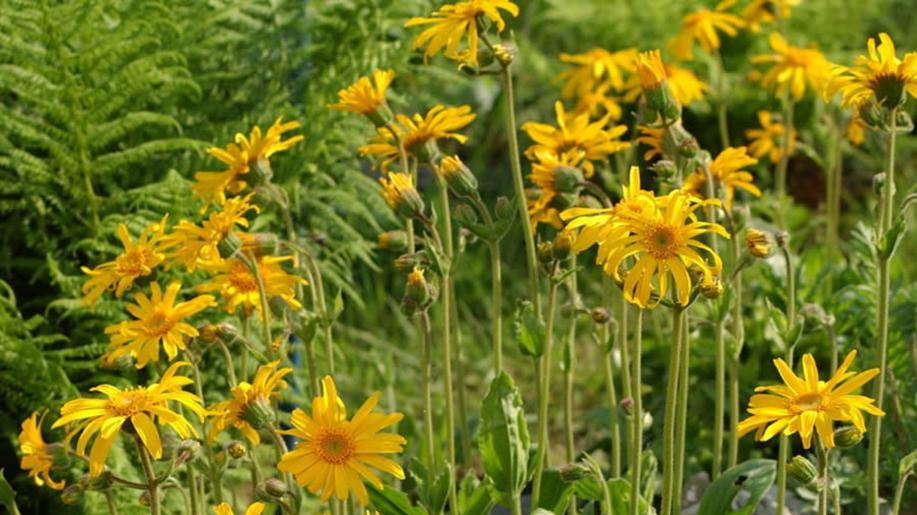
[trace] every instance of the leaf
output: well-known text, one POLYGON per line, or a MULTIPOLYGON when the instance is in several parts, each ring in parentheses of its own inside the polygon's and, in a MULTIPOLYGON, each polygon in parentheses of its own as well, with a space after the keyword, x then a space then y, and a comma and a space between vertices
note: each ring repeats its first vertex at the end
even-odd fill
POLYGON ((707 515, 748 515, 754 511, 776 478, 776 464, 775 460, 756 459, 743 462, 728 470, 708 487, 703 496, 698 512, 707 515), (732 502, 741 490, 749 492, 749 499, 737 510, 732 510, 732 502))
POLYGON ((4 469, 0 469, 0 504, 6 507, 10 513, 19 513, 18 508, 16 508, 15 497, 17 495, 5 478, 4 469))
POLYGON ((521 351, 528 356, 539 357, 544 353, 545 323, 534 312, 532 304, 527 301, 521 301, 517 307, 514 319, 514 328, 521 351))
POLYGON ((906 475, 915 471, 915 466, 917 466, 917 449, 916 449, 907 455, 902 458, 899 464, 899 477, 906 475))
POLYGON ((382 515, 426 515, 428 512, 422 508, 413 506, 405 494, 395 489, 389 488, 378 489, 371 484, 367 484, 370 501, 374 508, 382 515))
POLYGON ((524 415, 522 399, 510 376, 503 371, 492 382, 482 403, 481 412, 481 425, 479 435, 479 448, 487 477, 498 492, 514 497, 520 495, 526 481, 530 441, 524 415))
POLYGON ((555 469, 545 469, 542 474, 541 491, 537 506, 555 513, 563 513, 568 505, 573 483, 564 481, 559 470, 555 469))
POLYGON ((496 504, 491 493, 492 486, 481 482, 474 474, 469 473, 463 480, 460 487, 459 497, 460 511, 462 515, 489 515, 496 504))

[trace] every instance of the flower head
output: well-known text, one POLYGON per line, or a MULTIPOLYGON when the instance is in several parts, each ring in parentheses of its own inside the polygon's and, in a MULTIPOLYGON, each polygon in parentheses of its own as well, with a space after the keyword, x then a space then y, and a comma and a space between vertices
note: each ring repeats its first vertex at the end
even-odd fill
POLYGON ((401 479, 405 478, 404 472, 399 465, 383 455, 402 452, 406 439, 396 434, 378 432, 404 418, 400 413, 380 414, 371 412, 381 397, 376 391, 348 421, 345 405, 338 395, 334 381, 329 375, 323 379, 323 395, 313 398, 311 416, 301 409, 294 410, 291 419, 292 429, 285 433, 301 439, 295 449, 283 455, 277 467, 279 471, 291 473, 298 483, 314 494, 321 493, 322 501, 327 501, 333 495, 342 500, 348 499, 351 492, 355 494, 358 501, 365 506, 368 502, 368 493, 362 481, 367 481, 377 488, 384 488, 381 480, 371 468, 377 469, 401 479))
MULTIPOLYGON (((198 292, 220 292, 226 312, 235 313, 241 305, 245 313, 256 313, 263 317, 261 297, 258 283, 258 279, 245 261, 238 257, 218 262, 206 268, 211 275, 211 279, 197 287, 198 292)), ((263 256, 254 258, 258 268, 258 272, 268 299, 280 298, 293 309, 298 309, 302 306, 295 296, 295 289, 298 284, 307 284, 303 278, 286 273, 281 264, 292 260, 293 256, 263 256)))
POLYGON ((779 434, 790 435, 798 433, 806 449, 810 448, 813 433, 817 433, 823 445, 828 448, 835 447, 833 423, 850 421, 861 433, 867 430, 862 412, 883 417, 885 413, 876 406, 871 398, 853 393, 881 372, 877 367, 856 374, 848 371, 856 355, 856 351, 851 351, 829 381, 820 381, 816 362, 810 353, 803 356, 803 378, 798 377, 784 360, 778 358, 773 361, 784 383, 780 385, 756 387, 755 392, 766 392, 753 395, 749 403, 748 411, 752 416, 738 424, 738 438, 754 430, 756 440, 766 441, 779 434))
POLYGON ((372 79, 367 76, 361 77, 353 84, 338 92, 339 102, 328 106, 332 109, 366 115, 376 112, 385 105, 385 94, 395 75, 394 70, 373 70, 372 79))
POLYGON ((360 147, 359 152, 364 155, 376 155, 382 157, 381 170, 387 171, 390 164, 401 156, 393 130, 401 140, 406 151, 423 160, 428 160, 438 152, 435 147, 431 150, 429 146, 438 140, 451 139, 464 144, 467 140, 466 136, 454 132, 465 127, 475 119, 476 115, 472 113, 470 106, 448 107, 437 105, 430 109, 426 115, 415 114, 411 117, 401 114, 396 115, 396 123, 388 127, 380 127, 374 139, 368 144, 360 147))
POLYGON ((251 167, 261 159, 269 164, 269 158, 275 153, 289 149, 304 138, 301 134, 282 141, 282 133, 301 127, 298 122, 282 123, 282 118, 278 118, 263 136, 260 127, 255 126, 248 137, 240 133, 235 134, 235 141, 224 148, 212 147, 208 149, 208 153, 228 166, 227 170, 220 172, 198 172, 194 175, 197 182, 192 186, 195 194, 207 203, 215 202, 221 205, 226 201, 226 192, 238 193, 247 188, 243 176, 249 173, 251 167))
POLYGON ((273 399, 279 398, 280 394, 277 390, 288 387, 283 377, 293 372, 291 368, 283 368, 277 369, 279 362, 275 361, 260 367, 253 378, 252 383, 242 382, 232 388, 232 399, 222 401, 210 407, 209 412, 215 415, 211 418, 212 425, 207 436, 209 442, 215 441, 219 433, 231 426, 237 429, 253 444, 258 445, 261 440, 258 431, 260 424, 253 424, 253 416, 249 412, 257 412, 266 406, 269 410, 273 399))
POLYGON ((424 59, 437 55, 442 49, 447 58, 476 66, 478 53, 478 18, 484 16, 494 24, 498 32, 502 32, 506 25, 499 10, 505 11, 514 17, 519 15, 519 7, 510 0, 470 0, 442 6, 429 17, 413 17, 405 23, 405 27, 431 25, 413 40, 411 47, 415 49, 425 46, 424 59), (467 49, 460 51, 460 46, 467 33, 467 49))
MULTIPOLYGON (((265 504, 261 502, 255 502, 248 506, 243 515, 262 515, 265 508, 265 504)), ((230 505, 224 502, 213 507, 214 513, 216 515, 234 515, 232 508, 230 505)))
POLYGON ((772 65, 760 79, 763 85, 781 95, 790 93, 795 101, 801 100, 805 93, 807 84, 817 91, 822 91, 830 75, 830 66, 827 60, 821 52, 814 48, 804 48, 792 46, 777 32, 772 32, 769 38, 769 43, 774 53, 756 56, 751 59, 752 63, 772 65))
POLYGON ((555 111, 558 127, 546 124, 533 122, 524 123, 522 128, 535 143, 524 151, 530 160, 535 160, 538 152, 549 151, 558 157, 572 150, 583 152, 583 168, 588 178, 594 173, 594 161, 605 159, 609 155, 630 147, 630 143, 616 140, 627 132, 627 127, 623 125, 606 128, 608 121, 607 117, 591 123, 587 114, 578 115, 569 120, 562 104, 559 100, 555 105, 555 111))
POLYGON ((382 195, 387 204, 395 211, 408 218, 414 217, 418 214, 423 212, 424 208, 423 200, 413 184, 412 178, 407 173, 389 173, 384 177, 380 178, 379 181, 382 187, 382 195))
POLYGON ((682 105, 688 105, 703 98, 704 93, 710 88, 702 81, 690 70, 671 64, 666 63, 665 67, 668 85, 674 98, 682 105))
POLYGON ((636 59, 636 69, 641 87, 645 90, 657 89, 666 81, 667 75, 659 50, 651 50, 653 51, 641 52, 636 59))
POLYGON ((833 79, 826 89, 826 97, 830 97, 839 90, 842 95, 842 106, 859 108, 874 98, 881 106, 894 107, 904 102, 907 93, 917 99, 917 52, 907 53, 901 61, 897 58, 894 43, 887 33, 880 33, 878 46, 874 38, 868 39, 868 56, 859 56, 852 67, 835 66, 833 79))
POLYGON ((58 490, 64 489, 65 481, 56 481, 49 475, 53 465, 53 458, 49 451, 48 444, 44 441, 41 431, 43 417, 39 418, 39 412, 34 412, 31 416, 23 421, 21 425, 21 431, 18 437, 20 450, 22 454, 20 466, 34 481, 39 486, 46 484, 53 489, 58 490))
POLYGON ((664 156, 664 142, 666 129, 661 127, 650 127, 640 125, 637 128, 640 135, 634 140, 638 143, 649 147, 645 152, 643 157, 645 161, 650 161, 654 156, 664 156))
POLYGON ((618 92, 624 87, 626 74, 634 72, 635 68, 634 62, 638 52, 636 48, 627 48, 612 52, 601 48, 594 48, 586 52, 578 54, 560 54, 559 60, 576 66, 561 73, 557 78, 564 83, 561 92, 561 98, 570 99, 575 97, 582 98, 606 84, 618 92))
POLYGON ((582 115, 586 115, 590 118, 598 118, 607 117, 608 120, 615 121, 620 119, 623 114, 623 110, 619 102, 619 98, 609 94, 610 83, 606 83, 599 86, 595 89, 579 97, 573 111, 569 116, 575 117, 582 115))
POLYGON ((760 259, 766 258, 772 253, 773 247, 771 239, 766 232, 756 229, 750 228, 746 230, 746 239, 745 241, 748 252, 753 256, 760 259))
POLYGON ((171 251, 169 258, 184 265, 189 271, 193 271, 200 265, 219 261, 222 257, 220 251, 219 244, 231 234, 236 226, 248 227, 248 220, 243 216, 250 211, 259 212, 259 207, 250 204, 253 193, 242 197, 235 197, 227 200, 220 211, 212 212, 207 219, 199 226, 187 220, 183 220, 175 227, 174 232, 165 238, 167 247, 177 247, 171 251))
POLYGON ((693 58, 693 47, 696 40, 705 52, 711 53, 720 48, 721 44, 717 29, 730 36, 735 36, 740 28, 744 27, 745 23, 739 16, 724 12, 735 4, 735 0, 724 0, 713 10, 703 8, 688 15, 683 19, 681 32, 669 43, 669 48, 680 59, 689 60, 693 58))
POLYGON ((760 24, 774 22, 780 19, 785 19, 790 16, 792 8, 800 4, 800 0, 752 0, 743 10, 741 15, 751 30, 757 32, 760 28, 760 24))
POLYGON ((126 224, 119 224, 117 234, 125 250, 113 261, 107 262, 92 269, 83 266, 81 270, 90 277, 83 285, 82 290, 84 294, 83 303, 93 307, 104 292, 113 289, 116 297, 121 298, 126 291, 130 289, 137 278, 150 275, 155 267, 164 261, 163 245, 168 214, 160 222, 147 226, 139 235, 136 242, 131 241, 126 224))
POLYGON ((186 362, 176 362, 167 369, 158 382, 146 387, 141 387, 125 390, 106 384, 93 387, 90 391, 103 393, 107 399, 79 399, 68 401, 61 409, 61 417, 51 426, 55 428, 79 421, 79 425, 69 436, 81 433, 76 446, 77 456, 84 456, 89 441, 96 435, 89 457, 91 477, 100 475, 111 446, 125 424, 129 423, 133 431, 139 436, 145 447, 156 460, 162 458, 162 444, 157 426, 170 426, 182 439, 197 435, 196 430, 181 414, 171 409, 170 402, 177 402, 194 413, 203 421, 205 412, 197 396, 183 390, 184 386, 194 383, 190 378, 176 375, 178 369, 191 365, 186 362))
MULTIPOLYGON (((767 156, 773 164, 780 163, 784 150, 784 142, 786 127, 780 122, 775 120, 772 113, 765 111, 758 111, 757 116, 761 128, 746 130, 746 137, 750 140, 749 151, 756 158, 762 158, 767 156)), ((794 128, 791 132, 788 151, 791 155, 795 152, 796 132, 794 128)))
POLYGON ((105 332, 111 335, 110 349, 103 358, 106 362, 112 362, 125 355, 129 355, 137 359, 136 368, 143 368, 151 361, 159 361, 160 345, 165 351, 170 361, 175 358, 179 350, 185 350, 185 337, 195 337, 199 332, 185 320, 216 304, 214 298, 209 295, 201 295, 188 301, 175 303, 182 284, 178 282, 171 283, 164 294, 156 281, 151 286, 152 296, 148 297, 143 293, 137 293, 134 297, 136 303, 127 307, 128 312, 137 320, 124 321, 108 327, 105 332))
MULTIPOLYGON (((753 182, 753 176, 742 168, 756 164, 758 160, 747 155, 747 147, 743 146, 738 148, 728 147, 719 154, 709 165, 710 174, 714 181, 723 188, 726 194, 725 208, 731 211, 736 188, 744 190, 756 196, 761 196, 761 191, 753 182)), ((683 190, 691 194, 703 196, 705 191, 706 176, 702 169, 685 179, 683 190)))

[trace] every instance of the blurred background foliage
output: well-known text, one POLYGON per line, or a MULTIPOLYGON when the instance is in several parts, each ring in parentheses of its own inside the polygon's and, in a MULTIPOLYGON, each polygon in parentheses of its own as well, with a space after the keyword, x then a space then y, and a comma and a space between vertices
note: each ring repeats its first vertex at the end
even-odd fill
MULTIPOLYGON (((487 200, 511 191, 497 80, 467 77, 443 61, 424 67, 402 25, 411 16, 429 13, 439 2, 427 0, 214 0, 195 2, 168 0, 0 0, 0 284, 0 463, 20 493, 24 513, 48 513, 57 502, 53 493, 35 488, 18 470, 15 437, 21 421, 34 409, 56 410, 62 401, 95 383, 145 381, 132 370, 123 378, 95 366, 107 343, 102 329, 120 317, 120 302, 106 301, 95 312, 79 307, 80 265, 96 265, 118 253, 114 232, 118 223, 127 222, 133 232, 169 211, 173 220, 192 214, 189 183, 195 171, 212 169, 217 163, 205 153, 206 146, 227 144, 235 133, 272 123, 277 117, 301 121, 305 142, 276 159, 274 174, 290 195, 297 226, 319 258, 331 297, 342 291, 345 309, 335 329, 342 389, 356 396, 373 389, 385 390, 388 409, 419 413, 413 327, 397 308, 403 278, 392 270, 392 256, 375 250, 375 235, 397 223, 377 192, 373 172, 354 152, 372 132, 364 120, 326 109, 339 89, 375 68, 394 68, 398 74, 390 101, 396 111, 421 113, 436 103, 470 104, 478 115, 461 154, 478 175, 487 200)), ((883 141, 871 135, 864 146, 845 159, 843 228, 845 262, 828 266, 819 235, 824 174, 817 161, 800 154, 790 164, 790 189, 797 201, 792 222, 802 302, 817 303, 834 316, 843 349, 862 348, 864 368, 873 361, 874 261, 867 238, 875 199, 869 183, 882 166, 883 141)), ((516 65, 518 121, 550 121, 559 86, 554 79, 563 68, 556 55, 593 48, 661 48, 679 28, 681 16, 704 2, 697 0, 520 0, 521 16, 510 23, 521 53, 516 65)), ((817 44, 834 62, 846 62, 864 50, 866 37, 887 30, 902 50, 917 50, 917 15, 910 0, 804 0, 788 22, 789 40, 798 45, 817 44)), ((899 402, 889 410, 883 485, 894 485, 896 461, 917 443, 917 385, 914 380, 917 294, 914 234, 901 247, 895 269, 890 386, 899 402)), ((487 329, 489 274, 485 247, 467 240, 457 279, 464 365, 460 379, 468 387, 471 424, 489 372, 487 329)), ((782 306, 782 268, 778 259, 752 268, 748 280, 748 327, 742 368, 743 404, 754 385, 774 379, 768 360, 778 352, 765 301, 782 306)), ((609 437, 598 350, 588 338, 590 320, 580 320, 577 385, 580 448, 605 449, 609 437)), ((736 142, 760 109, 778 110, 777 101, 743 77, 751 68, 747 57, 767 50, 764 34, 745 32, 723 44, 726 67, 737 76, 729 116, 736 142)), ((713 352, 707 326, 695 323, 691 404, 702 410, 712 403, 713 352)), ((504 240, 507 317, 525 291, 521 237, 512 233, 504 240)), ((665 376, 664 317, 653 316, 646 322, 646 379, 665 376)), ((702 101, 686 112, 686 124, 706 148, 717 151, 715 113, 702 101)), ((579 280, 587 307, 603 305, 610 285, 588 266, 579 280)), ((845 453, 857 460, 844 470, 845 494, 858 507, 865 447, 845 453)), ((900 138, 900 185, 914 184, 917 138, 900 138)), ((819 149, 816 102, 810 100, 798 109, 803 139, 819 149)), ((809 323, 799 348, 827 360, 827 335, 818 324, 809 323)), ((689 419, 689 449, 708 449, 713 428, 706 416, 689 419)), ((508 368, 526 392, 534 391, 529 364, 510 344, 508 368)), ((661 386, 649 381, 646 407, 661 421, 661 386)), ((742 456, 774 456, 776 448, 747 441, 742 442, 742 456)), ((615 192, 622 162, 607 165, 600 177, 615 192)), ((97 513, 103 507, 94 499, 58 513, 97 513)), ((688 474, 709 468, 709 454, 691 455, 688 474)), ((661 424, 653 424, 648 441, 658 447, 661 424)), ((700 74, 706 69, 702 61, 690 65, 700 74)), ((767 181, 766 163, 756 170, 767 181)), ((752 212, 748 225, 760 225, 752 212)))

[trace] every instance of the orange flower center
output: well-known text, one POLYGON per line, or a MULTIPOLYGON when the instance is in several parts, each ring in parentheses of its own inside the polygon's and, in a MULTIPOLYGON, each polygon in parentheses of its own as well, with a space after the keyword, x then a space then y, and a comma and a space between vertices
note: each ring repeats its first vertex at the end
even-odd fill
POLYGON ((143 411, 148 399, 146 392, 142 390, 128 390, 110 399, 108 403, 109 411, 113 414, 119 416, 130 416, 139 412, 143 411))
POLYGON ((806 393, 796 397, 790 407, 790 411, 796 414, 808 411, 816 411, 820 410, 822 402, 822 396, 818 393, 806 393))
POLYGON ((672 227, 664 225, 660 225, 651 230, 648 236, 644 239, 644 243, 648 249, 649 253, 656 259, 662 260, 677 256, 677 251, 680 245, 676 232, 672 227))
MULTIPOLYGON (((249 293, 258 291, 257 280, 244 263, 238 262, 234 262, 228 274, 228 280, 231 285, 240 292, 245 293, 249 293)), ((264 277, 263 272, 261 277, 264 277)))
POLYGON ((119 273, 125 276, 139 276, 148 274, 151 268, 156 261, 156 257, 150 249, 144 248, 137 248, 116 258, 116 267, 119 273))
POLYGON ((163 308, 158 308, 148 317, 144 321, 144 328, 146 333, 151 336, 163 336, 171 331, 177 323, 171 317, 163 308))
POLYGON ((315 441, 315 449, 321 460, 333 464, 341 464, 345 463, 350 459, 354 452, 354 447, 352 438, 346 433, 340 430, 330 429, 325 429, 319 435, 315 441))

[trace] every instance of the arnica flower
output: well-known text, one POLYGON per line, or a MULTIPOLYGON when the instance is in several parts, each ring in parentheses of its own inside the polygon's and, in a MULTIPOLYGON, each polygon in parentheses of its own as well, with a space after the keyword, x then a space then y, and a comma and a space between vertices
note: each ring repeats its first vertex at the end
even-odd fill
POLYGON ((243 176, 247 174, 255 163, 262 160, 269 163, 269 158, 275 153, 287 150, 303 140, 303 136, 298 135, 282 141, 282 134, 300 127, 299 122, 282 123, 282 118, 278 118, 263 136, 260 127, 255 126, 248 137, 240 133, 235 134, 235 141, 224 148, 212 147, 208 149, 208 153, 228 166, 227 170, 220 172, 198 172, 194 175, 197 182, 192 187, 196 195, 207 203, 215 202, 221 205, 226 201, 226 192, 236 194, 244 190, 246 186, 243 176))
POLYGON ((771 66, 764 74, 761 79, 763 85, 780 95, 789 93, 795 101, 801 100, 805 94, 807 82, 815 91, 822 91, 830 76, 830 65, 822 53, 814 48, 803 48, 792 46, 778 32, 772 32, 769 38, 769 43, 774 53, 752 57, 751 62, 755 64, 770 64, 771 66))
POLYGON ((859 56, 852 67, 835 66, 833 79, 826 89, 826 97, 831 97, 839 90, 842 95, 842 106, 847 107, 860 107, 873 98, 881 105, 891 108, 902 104, 906 98, 906 93, 917 99, 917 52, 907 53, 902 61, 897 58, 894 43, 887 33, 879 33, 879 45, 873 37, 868 40, 868 56, 859 56))
MULTIPOLYGON (((736 188, 744 190, 756 196, 761 196, 761 191, 753 182, 753 176, 742 168, 756 164, 758 160, 747 155, 747 146, 737 147, 728 147, 719 154, 709 165, 709 170, 714 182, 720 186, 726 193, 725 208, 731 211, 736 188)), ((682 190, 688 193, 701 196, 705 196, 705 188, 706 176, 703 170, 699 170, 686 178, 682 190)))
POLYGON ((712 53, 720 48, 721 42, 717 30, 721 31, 730 36, 735 36, 740 28, 745 27, 745 22, 738 16, 725 12, 735 4, 736 0, 723 0, 713 11, 703 8, 688 15, 683 19, 681 32, 668 44, 670 49, 679 59, 688 60, 693 59, 693 49, 695 40, 705 52, 712 53))
MULTIPOLYGON (((746 136, 749 140, 749 151, 756 158, 768 157, 771 162, 775 164, 780 162, 783 155, 785 133, 786 129, 783 124, 775 120, 773 114, 767 111, 758 111, 757 116, 761 128, 746 130, 746 136)), ((788 150, 790 155, 794 155, 797 135, 794 128, 791 132, 788 150)))
POLYGON ((110 349, 102 359, 107 362, 113 362, 125 355, 129 355, 137 359, 136 368, 143 368, 151 361, 159 361, 161 346, 170 361, 176 357, 179 350, 185 350, 185 337, 197 337, 198 331, 185 320, 208 308, 217 304, 211 295, 201 295, 187 301, 175 303, 182 284, 175 282, 170 284, 164 294, 156 281, 151 284, 152 296, 148 297, 143 293, 137 293, 134 297, 136 304, 128 305, 127 310, 136 320, 124 321, 106 328, 105 332, 111 335, 110 349))
POLYGON ((332 109, 360 114, 369 116, 379 111, 386 104, 385 94, 395 75, 394 70, 374 70, 371 79, 367 76, 361 77, 353 84, 338 92, 339 102, 328 105, 332 109))
MULTIPOLYGON (((700 201, 678 190, 664 197, 655 199, 655 209, 650 210, 638 203, 635 211, 625 208, 615 212, 610 219, 602 220, 602 216, 590 216, 581 222, 569 225, 584 227, 574 241, 574 248, 581 248, 584 240, 589 242, 600 239, 600 258, 605 272, 616 280, 623 283, 623 292, 626 300, 643 308, 653 308, 668 294, 670 274, 676 288, 676 302, 683 306, 688 304, 693 282, 687 267, 697 267, 703 276, 702 280, 711 281, 722 269, 722 261, 715 251, 696 238, 710 232, 728 238, 728 233, 720 224, 698 221, 694 211, 707 204, 718 204, 717 200, 700 201), (621 276, 621 265, 632 255, 636 258, 635 264, 621 276), (712 265, 705 260, 698 251, 707 252, 713 261, 712 265), (651 299, 655 292, 656 300, 651 299)), ((574 211, 565 215, 577 222, 583 213, 574 211)), ((638 194, 635 199, 640 203, 638 194)))
POLYGON ((743 10, 741 15, 751 31, 758 32, 761 24, 774 22, 780 19, 787 19, 791 14, 792 8, 799 5, 800 0, 752 0, 743 10))
POLYGON ((772 246, 771 239, 766 232, 751 228, 746 230, 746 237, 745 241, 748 252, 753 256, 760 259, 768 258, 772 251, 772 246))
POLYGON ((499 10, 506 11, 515 18, 519 13, 519 7, 510 0, 470 0, 446 5, 433 12, 430 17, 413 17, 405 23, 405 27, 431 25, 412 41, 412 48, 416 49, 425 46, 424 55, 425 60, 437 54, 442 50, 447 58, 476 66, 478 62, 478 18, 483 15, 494 24, 498 32, 502 32, 506 25, 499 10), (459 48, 467 33, 467 50, 460 51, 459 48))
POLYGON ((49 475, 54 464, 54 460, 49 450, 48 444, 44 441, 41 431, 43 417, 39 420, 39 413, 34 411, 31 416, 22 422, 20 432, 18 437, 20 450, 22 454, 20 465, 22 469, 28 472, 29 477, 33 478, 35 484, 41 486, 46 484, 53 489, 58 490, 64 489, 65 481, 56 481, 49 475))
POLYGON ((477 194, 478 187, 478 183, 476 178, 469 168, 465 165, 457 155, 445 157, 433 167, 438 176, 440 176, 457 195, 468 197, 477 194))
POLYGON ((399 479, 405 479, 404 471, 398 464, 383 455, 402 452, 406 440, 399 435, 379 431, 400 421, 403 417, 401 413, 381 414, 372 412, 382 395, 376 391, 348 421, 345 404, 338 395, 333 379, 327 375, 323 380, 323 394, 312 399, 311 416, 301 409, 294 410, 290 422, 294 429, 284 432, 301 440, 292 451, 284 454, 277 466, 278 470, 292 474, 300 486, 304 486, 313 494, 321 493, 321 501, 328 501, 333 495, 342 500, 347 500, 352 491, 361 504, 368 505, 368 494, 363 482, 367 481, 379 489, 383 488, 382 481, 371 468, 390 474, 399 479))
POLYGON ((411 218, 424 212, 424 206, 423 201, 413 184, 411 177, 405 173, 388 173, 386 177, 379 178, 379 181, 382 187, 382 195, 389 207, 406 218, 411 218))
MULTIPOLYGON (((702 99, 709 87, 690 70, 668 63, 662 62, 665 75, 665 81, 672 96, 680 105, 688 105, 702 99)), ((621 100, 627 102, 635 102, 643 93, 644 89, 638 76, 634 75, 625 86, 625 92, 621 100)))
POLYGON ((861 433, 867 430, 862 412, 878 416, 884 416, 884 412, 876 406, 871 398, 853 393, 881 372, 877 367, 856 374, 848 371, 856 355, 856 351, 851 351, 829 381, 821 381, 815 361, 811 353, 803 356, 803 378, 798 377, 784 360, 778 358, 773 361, 784 383, 780 385, 756 387, 755 392, 764 392, 752 396, 747 410, 752 416, 738 423, 738 438, 754 430, 756 441, 766 441, 779 434, 790 435, 798 433, 806 449, 810 448, 813 433, 817 433, 825 448, 835 448, 833 422, 851 422, 861 433))
MULTIPOLYGON (((265 508, 265 504, 261 502, 256 502, 249 505, 243 515, 262 515, 265 508)), ((235 515, 230 505, 224 502, 213 507, 214 513, 216 515, 235 515)))
POLYGON ((131 239, 126 224, 119 224, 117 234, 125 250, 113 261, 105 263, 94 268, 82 267, 81 270, 90 277, 84 284, 82 288, 84 304, 94 306, 104 292, 113 289, 116 297, 121 298, 126 291, 130 289, 137 278, 149 275, 164 260, 163 245, 168 214, 160 222, 147 226, 138 237, 136 243, 131 239))
POLYGON ((253 193, 245 196, 228 199, 223 205, 221 210, 211 213, 208 218, 199 226, 187 220, 182 220, 175 228, 172 234, 166 237, 168 247, 176 247, 167 257, 183 265, 190 271, 195 271, 200 264, 213 263, 223 258, 220 251, 220 243, 230 235, 237 225, 243 227, 248 227, 249 221, 243 216, 250 211, 259 212, 259 207, 250 204, 253 193))
POLYGON ((90 391, 103 393, 107 399, 79 399, 68 401, 61 409, 61 416, 52 427, 56 428, 81 420, 79 425, 69 436, 81 433, 75 450, 78 456, 84 456, 89 441, 96 435, 89 457, 91 477, 101 475, 110 448, 126 423, 140 438, 144 446, 156 460, 162 458, 162 442, 156 426, 169 426, 182 438, 197 437, 196 429, 181 414, 170 409, 170 401, 179 403, 203 420, 205 412, 197 396, 183 390, 184 386, 194 383, 190 378, 175 375, 180 368, 191 365, 187 362, 176 362, 165 371, 159 382, 146 387, 138 387, 125 390, 106 384, 93 387, 90 391))
POLYGON ((593 161, 603 160, 613 153, 629 148, 631 143, 616 140, 627 132, 627 127, 623 125, 606 128, 608 121, 607 116, 591 124, 588 115, 584 114, 568 119, 562 103, 558 100, 555 104, 555 111, 558 127, 536 122, 528 122, 522 125, 522 129, 528 134, 535 144, 526 149, 525 154, 531 160, 535 159, 538 152, 547 150, 558 156, 572 150, 582 151, 584 157, 583 168, 587 178, 591 177, 595 171, 593 161))
POLYGON ((661 87, 668 77, 658 49, 639 53, 635 61, 637 74, 641 88, 645 91, 657 89, 661 87))
MULTIPOLYGON (((261 297, 257 278, 245 261, 239 258, 232 258, 205 267, 212 279, 196 287, 199 292, 218 292, 223 300, 224 309, 230 313, 236 313, 240 306, 246 314, 257 313, 259 317, 263 316, 261 297)), ((289 274, 283 269, 282 264, 293 260, 293 256, 263 256, 254 258, 268 299, 279 298, 294 310, 301 308, 301 304, 296 298, 295 288, 299 284, 306 285, 306 281, 300 277, 289 274)))
POLYGON ((539 224, 546 224, 558 229, 562 228, 562 223, 559 217, 560 210, 569 206, 573 202, 568 198, 574 195, 581 187, 584 177, 579 167, 584 155, 582 151, 577 149, 573 149, 558 157, 550 150, 540 150, 536 152, 536 160, 532 165, 532 172, 529 176, 529 180, 536 186, 538 190, 530 190, 535 194, 527 200, 530 225, 534 231, 539 224))
POLYGON ((643 155, 644 161, 650 161, 654 156, 664 156, 664 147, 665 129, 661 127, 638 126, 637 129, 640 134, 635 140, 636 143, 649 147, 643 155))
POLYGON ((618 92, 624 87, 626 75, 634 72, 634 61, 638 52, 636 48, 627 48, 612 52, 601 48, 593 48, 586 52, 578 54, 560 53, 559 60, 576 66, 558 75, 557 79, 563 82, 561 97, 565 99, 570 99, 575 97, 582 98, 606 84, 618 92))
POLYGON ((595 89, 579 97, 573 111, 570 116, 575 117, 582 115, 586 115, 590 118, 597 118, 606 117, 611 121, 617 121, 623 116, 623 110, 617 97, 609 95, 610 83, 606 83, 599 86, 595 89))
POLYGON ((439 151, 428 147, 438 140, 451 139, 463 144, 468 140, 465 136, 454 132, 465 127, 477 117, 471 111, 470 106, 448 107, 437 105, 430 109, 426 115, 415 114, 411 117, 401 114, 396 115, 396 124, 377 129, 377 134, 370 143, 359 148, 361 155, 375 155, 382 158, 380 169, 385 172, 400 155, 394 131, 402 141, 405 151, 425 161, 434 156, 439 151))
POLYGON ((265 426, 264 420, 258 420, 268 412, 272 412, 271 402, 280 396, 278 389, 286 388, 287 384, 282 378, 292 372, 292 368, 283 368, 277 369, 279 362, 275 361, 260 367, 253 378, 252 383, 242 382, 232 388, 232 399, 219 402, 209 408, 210 413, 214 414, 211 420, 211 427, 207 435, 208 441, 212 442, 216 440, 217 436, 228 427, 234 427, 254 445, 259 444, 261 440, 258 430, 265 426))

